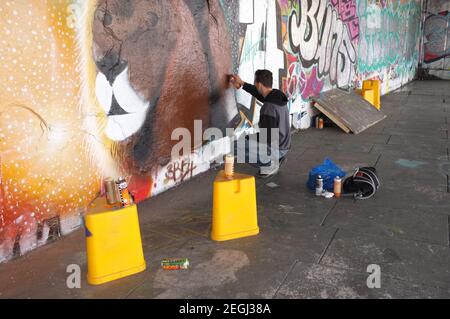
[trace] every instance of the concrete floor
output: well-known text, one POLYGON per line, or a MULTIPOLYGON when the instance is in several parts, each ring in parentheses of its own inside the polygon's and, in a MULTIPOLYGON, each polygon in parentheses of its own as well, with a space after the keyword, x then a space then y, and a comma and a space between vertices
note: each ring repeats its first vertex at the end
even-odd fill
MULTIPOLYGON (((449 181, 450 167, 448 130, 450 125, 450 82, 429 81, 412 83, 400 90, 382 98, 382 109, 389 118, 358 135, 347 135, 334 128, 319 130, 314 128, 294 134, 292 150, 280 173, 271 180, 257 180, 257 195, 260 232, 258 236, 224 242, 214 242, 209 239, 211 219, 212 183, 217 171, 212 170, 172 190, 141 204, 139 208, 144 251, 148 267, 143 273, 100 286, 89 286, 85 280, 86 264, 84 231, 80 230, 53 243, 0 266, 0 298, 278 298, 450 298, 450 249, 449 245, 450 205, 449 181), (360 165, 376 165, 383 184, 375 198, 356 202, 348 198, 334 199, 315 198, 305 187, 308 171, 328 156, 348 172, 360 165), (188 257, 193 267, 186 271, 167 272, 159 268, 160 259, 168 257, 188 257), (68 264, 80 264, 82 271, 82 289, 67 289, 66 284, 68 264), (381 289, 369 289, 366 284, 368 264, 378 264, 381 268, 381 289), (276 183, 276 188, 267 187, 268 182, 276 183)), ((238 171, 255 172, 251 167, 241 166, 238 171)))

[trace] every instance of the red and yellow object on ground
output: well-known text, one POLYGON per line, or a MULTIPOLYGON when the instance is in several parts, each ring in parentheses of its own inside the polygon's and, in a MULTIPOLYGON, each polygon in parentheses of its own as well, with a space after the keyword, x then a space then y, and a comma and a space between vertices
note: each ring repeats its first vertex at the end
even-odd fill
POLYGON ((363 82, 362 89, 360 93, 363 97, 366 100, 373 105, 379 110, 381 107, 381 100, 380 81, 378 80, 364 80, 363 82))
POLYGON ((255 180, 254 176, 236 173, 230 178, 226 176, 223 170, 217 174, 214 182, 213 197, 213 210, 211 239, 218 241, 222 241, 255 235, 259 233, 257 218, 256 193, 255 180))
POLYGON ((87 277, 89 284, 98 285, 141 272, 146 269, 146 264, 143 252, 138 217, 137 206, 134 204, 124 208, 114 207, 107 204, 105 197, 100 197, 92 204, 85 217, 87 252, 88 275, 87 277))

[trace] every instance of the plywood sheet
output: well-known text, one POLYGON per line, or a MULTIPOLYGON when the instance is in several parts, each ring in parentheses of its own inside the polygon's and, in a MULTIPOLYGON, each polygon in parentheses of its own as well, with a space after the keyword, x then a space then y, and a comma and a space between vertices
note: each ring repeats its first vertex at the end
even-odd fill
POLYGON ((318 109, 343 130, 347 133, 353 132, 355 135, 383 120, 387 116, 381 112, 359 95, 352 91, 348 92, 338 89, 334 89, 323 93, 318 97, 313 99, 313 105, 318 109))

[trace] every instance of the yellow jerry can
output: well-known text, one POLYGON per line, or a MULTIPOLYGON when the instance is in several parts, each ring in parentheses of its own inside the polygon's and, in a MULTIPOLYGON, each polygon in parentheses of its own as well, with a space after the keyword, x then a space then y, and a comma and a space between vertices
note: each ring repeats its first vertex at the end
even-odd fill
POLYGON ((92 205, 85 216, 85 222, 87 255, 88 273, 87 278, 89 284, 98 285, 144 271, 146 267, 143 251, 138 217, 137 206, 133 205, 123 208, 116 208, 112 207, 106 203, 106 199, 102 197, 97 199, 92 205))
POLYGON ((227 178, 223 170, 217 174, 214 182, 213 195, 213 209, 211 239, 218 241, 222 241, 255 235, 259 233, 259 229, 257 219, 256 190, 254 176, 236 173, 231 179, 227 178))

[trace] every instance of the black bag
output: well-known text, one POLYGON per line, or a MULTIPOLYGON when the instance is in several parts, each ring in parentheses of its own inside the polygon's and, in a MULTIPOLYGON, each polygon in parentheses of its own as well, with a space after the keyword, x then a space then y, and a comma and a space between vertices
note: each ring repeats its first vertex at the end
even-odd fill
POLYGON ((380 186, 380 182, 376 173, 376 169, 373 167, 361 167, 356 170, 353 175, 345 179, 343 183, 343 195, 352 195, 356 199, 366 199, 372 197, 376 192, 380 186))

